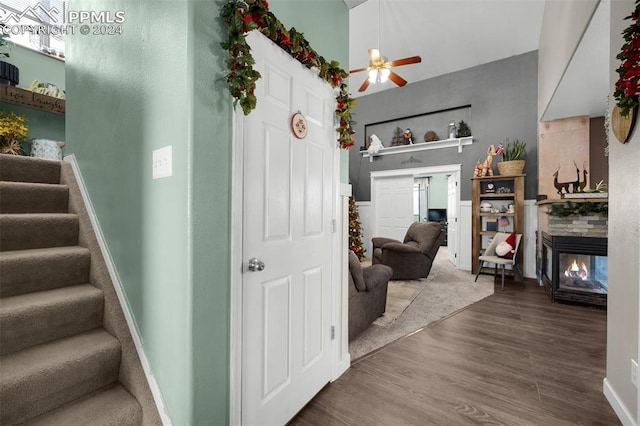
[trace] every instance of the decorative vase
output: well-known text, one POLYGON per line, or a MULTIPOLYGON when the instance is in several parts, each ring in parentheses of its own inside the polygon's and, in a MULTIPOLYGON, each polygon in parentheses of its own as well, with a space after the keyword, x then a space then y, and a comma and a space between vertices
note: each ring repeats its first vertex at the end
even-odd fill
POLYGON ((523 174, 524 169, 526 164, 525 160, 513 160, 511 161, 506 161, 498 162, 497 166, 499 174, 503 176, 511 176, 523 174))

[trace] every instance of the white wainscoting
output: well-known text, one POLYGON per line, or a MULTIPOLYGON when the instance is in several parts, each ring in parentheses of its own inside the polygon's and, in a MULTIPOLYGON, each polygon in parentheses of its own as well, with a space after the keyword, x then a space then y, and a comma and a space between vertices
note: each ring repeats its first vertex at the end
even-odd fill
POLYGON ((459 269, 471 271, 471 258, 472 226, 472 202, 469 200, 461 200, 460 203, 459 226, 460 240, 460 245, 458 249, 459 263, 459 269))

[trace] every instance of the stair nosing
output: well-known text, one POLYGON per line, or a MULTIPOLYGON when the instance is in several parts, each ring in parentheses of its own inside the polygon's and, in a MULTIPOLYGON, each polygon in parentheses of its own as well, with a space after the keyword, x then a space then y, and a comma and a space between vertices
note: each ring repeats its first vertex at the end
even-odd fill
POLYGON ((67 286, 53 289, 43 290, 35 292, 0 298, 0 318, 9 313, 26 309, 27 306, 34 307, 53 307, 61 304, 65 301, 76 301, 80 299, 91 299, 95 297, 103 297, 102 291, 96 287, 88 283, 67 286))

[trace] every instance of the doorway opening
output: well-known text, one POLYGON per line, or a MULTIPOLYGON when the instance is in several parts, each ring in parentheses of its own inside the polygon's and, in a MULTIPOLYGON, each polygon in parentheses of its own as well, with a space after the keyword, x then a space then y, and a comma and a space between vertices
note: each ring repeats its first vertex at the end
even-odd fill
POLYGON ((459 183, 461 168, 460 164, 381 171, 371 173, 372 198, 371 202, 372 214, 371 227, 373 236, 394 238, 401 240, 410 224, 417 221, 433 221, 441 223, 446 232, 446 243, 449 261, 457 268, 459 258, 457 254, 459 245, 458 216, 460 201, 459 183))

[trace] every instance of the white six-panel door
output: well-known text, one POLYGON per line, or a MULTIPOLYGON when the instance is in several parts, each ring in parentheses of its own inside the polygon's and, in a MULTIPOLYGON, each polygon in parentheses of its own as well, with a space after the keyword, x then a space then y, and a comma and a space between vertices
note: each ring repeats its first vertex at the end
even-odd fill
POLYGON ((408 228, 414 222, 413 209, 413 183, 414 179, 413 175, 398 176, 386 177, 375 179, 374 191, 372 203, 374 207, 375 217, 374 216, 375 224, 374 237, 385 237, 403 241, 408 228))
POLYGON ((244 119, 243 269, 242 370, 242 424, 284 424, 312 398, 331 378, 331 347, 332 210, 334 206, 333 153, 335 146, 333 113, 335 97, 330 87, 255 30, 249 37, 257 69, 263 75, 256 86, 257 108, 244 119), (303 139, 297 139, 290 130, 291 116, 299 110, 306 116, 309 134, 303 139), (253 258, 265 265, 263 270, 250 271, 248 261, 253 258))

